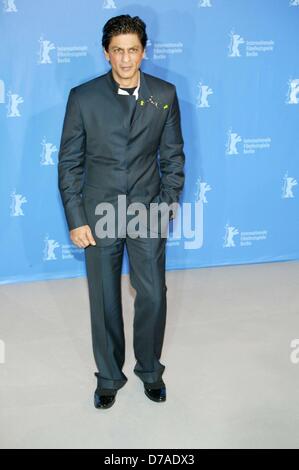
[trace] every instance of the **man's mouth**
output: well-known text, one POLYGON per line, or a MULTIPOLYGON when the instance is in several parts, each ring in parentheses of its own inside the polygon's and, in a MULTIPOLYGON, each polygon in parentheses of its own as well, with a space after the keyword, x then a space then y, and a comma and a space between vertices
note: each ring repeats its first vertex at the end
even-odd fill
POLYGON ((132 67, 133 66, 130 66, 126 67, 122 67, 121 66, 122 70, 126 71, 131 69, 132 67))

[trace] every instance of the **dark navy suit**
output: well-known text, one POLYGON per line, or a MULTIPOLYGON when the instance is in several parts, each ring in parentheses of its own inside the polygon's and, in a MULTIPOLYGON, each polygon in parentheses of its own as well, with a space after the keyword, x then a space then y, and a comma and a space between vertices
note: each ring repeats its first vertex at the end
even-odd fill
POLYGON ((134 352, 137 361, 134 370, 143 382, 160 384, 165 366, 160 363, 166 317, 165 248, 166 240, 158 230, 158 237, 117 237, 98 238, 95 228, 99 218, 95 213, 95 207, 100 202, 112 203, 117 216, 117 200, 119 195, 126 195, 127 206, 132 202, 142 202, 148 207, 151 202, 177 203, 184 184, 184 154, 178 100, 175 85, 140 71, 140 86, 138 100, 132 95, 118 94, 118 87, 111 70, 105 74, 71 89, 68 99, 62 132, 59 155, 59 188, 69 229, 89 224, 97 246, 89 245, 85 250, 85 254, 91 313, 93 349, 102 389, 120 389, 128 379, 122 372, 125 356, 125 344, 121 298, 121 268, 124 248, 126 244, 129 259, 131 284, 136 291, 134 323, 134 352))

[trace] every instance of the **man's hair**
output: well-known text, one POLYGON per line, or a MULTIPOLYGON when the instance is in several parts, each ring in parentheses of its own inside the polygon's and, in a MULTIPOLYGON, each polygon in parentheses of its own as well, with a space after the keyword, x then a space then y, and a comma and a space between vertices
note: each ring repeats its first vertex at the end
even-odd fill
POLYGON ((103 28, 102 45, 108 52, 109 45, 112 37, 122 34, 135 33, 137 34, 144 50, 147 42, 146 24, 137 16, 132 17, 129 15, 120 15, 111 18, 107 21, 103 28))

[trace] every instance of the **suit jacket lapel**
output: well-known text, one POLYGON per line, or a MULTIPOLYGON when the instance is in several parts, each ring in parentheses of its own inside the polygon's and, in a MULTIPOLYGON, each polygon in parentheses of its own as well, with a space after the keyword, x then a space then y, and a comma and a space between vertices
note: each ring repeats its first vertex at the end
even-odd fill
POLYGON ((136 104, 136 107, 134 115, 131 124, 132 127, 136 121, 143 118, 144 115, 145 117, 145 110, 149 111, 146 107, 148 104, 148 99, 150 98, 151 94, 146 78, 143 72, 140 69, 140 85, 138 97, 136 104))

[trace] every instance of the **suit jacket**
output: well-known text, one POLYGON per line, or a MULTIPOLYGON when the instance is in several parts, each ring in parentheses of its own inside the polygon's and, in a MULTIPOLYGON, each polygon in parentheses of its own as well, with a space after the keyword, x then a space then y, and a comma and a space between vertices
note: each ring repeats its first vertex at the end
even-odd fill
POLYGON ((150 202, 177 203, 184 184, 184 166, 185 156, 183 150, 184 143, 181 130, 179 105, 175 86, 168 82, 140 71, 140 84, 138 100, 132 95, 118 95, 118 85, 114 80, 111 69, 107 73, 71 89, 68 98, 60 143, 58 169, 58 184, 64 208, 69 230, 85 225, 89 225, 97 243, 105 243, 105 239, 100 239, 95 236, 94 228, 98 218, 95 214, 95 206, 100 202, 108 202, 116 206, 118 195, 126 195, 127 204, 140 201, 149 207, 150 202))

